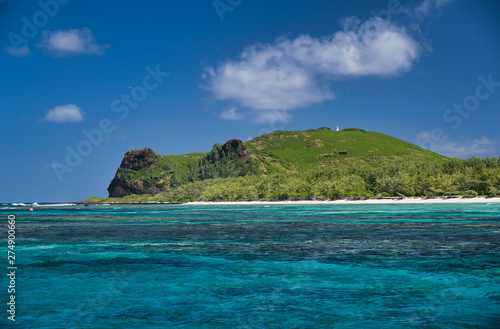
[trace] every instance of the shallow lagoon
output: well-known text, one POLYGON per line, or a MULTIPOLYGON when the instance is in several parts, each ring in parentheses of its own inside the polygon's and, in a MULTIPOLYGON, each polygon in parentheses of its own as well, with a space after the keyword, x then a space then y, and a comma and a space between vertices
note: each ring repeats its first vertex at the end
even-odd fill
MULTIPOLYGON (((500 203, 480 204, 322 205, 135 205, 36 207, 33 213, 22 207, 0 207, 3 218, 12 213, 17 217, 16 252, 18 267, 16 328, 360 328, 497 328, 500 318, 500 203)), ((10 324, 3 315, 0 324, 10 324)), ((1 299, 9 297, 4 291, 1 299)))

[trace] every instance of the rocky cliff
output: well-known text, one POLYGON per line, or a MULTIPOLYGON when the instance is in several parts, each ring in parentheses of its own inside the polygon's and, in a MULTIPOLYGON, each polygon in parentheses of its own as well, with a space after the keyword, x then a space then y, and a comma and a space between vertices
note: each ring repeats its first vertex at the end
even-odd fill
POLYGON ((113 179, 108 188, 109 197, 120 197, 132 194, 155 194, 160 192, 165 189, 165 182, 168 182, 165 176, 165 171, 169 169, 164 166, 159 169, 165 169, 162 175, 156 175, 152 173, 148 176, 139 175, 139 171, 143 172, 145 169, 154 168, 158 166, 162 157, 149 148, 145 148, 140 150, 127 151, 113 179))
POLYGON ((242 141, 238 139, 230 139, 232 140, 228 140, 225 144, 223 144, 221 148, 223 152, 229 156, 232 162, 239 161, 237 160, 243 159, 247 159, 249 158, 249 154, 247 149, 242 141))

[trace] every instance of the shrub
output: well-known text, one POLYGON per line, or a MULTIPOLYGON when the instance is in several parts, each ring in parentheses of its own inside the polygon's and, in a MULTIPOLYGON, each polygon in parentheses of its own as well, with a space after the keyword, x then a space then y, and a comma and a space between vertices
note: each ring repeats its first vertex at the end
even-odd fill
POLYGON ((495 197, 499 195, 500 195, 500 189, 497 189, 493 188, 495 189, 490 189, 489 194, 494 197, 495 197))
POLYGON ((466 191, 465 192, 466 196, 469 197, 477 197, 478 195, 478 193, 476 191, 472 190, 468 190, 466 191))
POLYGON ((460 193, 456 191, 448 191, 444 194, 446 197, 447 198, 451 198, 455 197, 460 193))
POLYGON ((363 129, 351 127, 349 128, 342 129, 342 131, 358 131, 367 132, 363 129))
POLYGON ((424 191, 424 196, 427 198, 433 198, 435 195, 433 192, 429 191, 424 191))
POLYGON ((285 201, 289 199, 290 197, 288 193, 286 192, 274 192, 276 193, 272 193, 269 198, 272 201, 285 201))

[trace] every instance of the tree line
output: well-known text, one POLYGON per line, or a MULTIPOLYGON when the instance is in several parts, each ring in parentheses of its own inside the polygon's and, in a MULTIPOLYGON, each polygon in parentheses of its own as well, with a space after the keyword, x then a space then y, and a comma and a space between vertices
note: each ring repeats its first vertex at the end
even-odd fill
POLYGON ((210 154, 192 167, 186 175, 173 184, 174 189, 155 195, 161 200, 181 202, 192 201, 285 200, 333 200, 343 198, 363 199, 372 197, 409 197, 414 196, 423 197, 452 196, 500 196, 500 158, 488 158, 482 159, 475 157, 465 160, 454 158, 444 162, 395 162, 375 167, 368 164, 352 166, 336 166, 301 172, 285 172, 259 176, 255 165, 250 161, 245 160, 231 161, 230 157, 217 152, 219 146, 215 145, 210 154), (219 157, 217 161, 212 161, 215 157, 219 157))
POLYGON ((171 177, 170 184, 172 188, 176 188, 184 184, 192 183, 198 181, 221 178, 237 177, 257 174, 259 170, 251 158, 241 156, 246 150, 243 143, 238 140, 234 140, 235 147, 231 147, 230 141, 223 145, 219 143, 215 143, 210 152, 196 163, 190 164, 188 172, 184 175, 176 173, 171 177))

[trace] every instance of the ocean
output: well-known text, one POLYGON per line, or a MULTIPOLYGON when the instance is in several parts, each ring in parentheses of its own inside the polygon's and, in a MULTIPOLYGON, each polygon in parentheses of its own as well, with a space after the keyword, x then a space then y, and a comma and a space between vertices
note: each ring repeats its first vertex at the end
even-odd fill
POLYGON ((36 206, 31 213, 26 206, 2 205, 0 211, 3 219, 1 241, 4 269, 0 285, 2 310, 0 324, 4 328, 308 328, 500 328, 500 203, 449 204, 335 204, 167 205, 94 205, 36 206), (12 276, 6 267, 15 267, 15 293, 7 292, 12 276), (15 322, 10 318, 8 301, 15 295, 15 322), (8 232, 8 215, 15 216, 14 239, 8 232), (15 263, 8 264, 8 250, 15 252, 15 263), (8 248, 9 240, 15 240, 15 247, 8 248))

